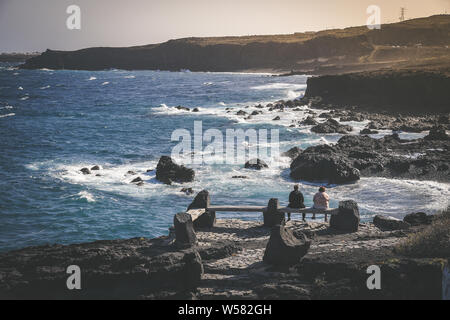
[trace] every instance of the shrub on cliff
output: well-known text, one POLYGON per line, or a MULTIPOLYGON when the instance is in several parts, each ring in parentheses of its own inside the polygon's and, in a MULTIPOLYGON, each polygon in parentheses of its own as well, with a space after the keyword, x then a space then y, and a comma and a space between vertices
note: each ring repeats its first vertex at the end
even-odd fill
POLYGON ((413 257, 424 258, 450 258, 450 206, 447 210, 435 216, 431 225, 428 226, 423 230, 417 233, 412 234, 395 249, 400 254, 413 257))

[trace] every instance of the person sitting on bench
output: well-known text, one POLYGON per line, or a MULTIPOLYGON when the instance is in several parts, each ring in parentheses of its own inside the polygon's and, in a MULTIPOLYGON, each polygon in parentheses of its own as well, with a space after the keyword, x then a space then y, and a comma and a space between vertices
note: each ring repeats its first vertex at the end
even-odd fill
MULTIPOLYGON (((291 208, 305 208, 304 201, 304 197, 302 193, 302 192, 299 191, 299 186, 297 185, 294 186, 294 191, 291 192, 289 196, 289 203, 288 207, 291 208)), ((288 220, 286 221, 290 221, 291 219, 291 213, 288 213, 288 220)), ((303 219, 304 221, 305 217, 303 214, 303 219)))
MULTIPOLYGON (((319 192, 315 194, 313 200, 314 204, 313 208, 318 209, 329 209, 329 200, 330 200, 329 196, 326 192, 325 186, 324 188, 323 186, 319 188, 319 192)), ((315 219, 315 214, 313 214, 313 219, 315 219)))

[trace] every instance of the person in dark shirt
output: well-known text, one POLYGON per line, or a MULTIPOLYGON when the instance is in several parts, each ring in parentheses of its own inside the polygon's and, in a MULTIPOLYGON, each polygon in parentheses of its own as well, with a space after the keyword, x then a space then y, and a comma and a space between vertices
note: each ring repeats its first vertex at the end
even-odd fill
MULTIPOLYGON (((288 207, 291 208, 305 208, 304 201, 304 197, 302 193, 302 192, 299 191, 299 186, 297 185, 294 186, 294 191, 291 192, 289 196, 289 203, 288 207)), ((288 213, 288 220, 286 221, 290 221, 291 219, 291 213, 288 213)), ((305 215, 303 215, 303 220, 305 219, 305 215)))

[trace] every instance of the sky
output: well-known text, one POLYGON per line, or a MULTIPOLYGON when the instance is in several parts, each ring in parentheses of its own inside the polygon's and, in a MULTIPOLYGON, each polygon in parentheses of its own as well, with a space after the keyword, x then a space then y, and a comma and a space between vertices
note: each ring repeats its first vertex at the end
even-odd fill
POLYGON ((381 23, 397 22, 400 15, 400 7, 406 7, 406 19, 450 12, 450 0, 127 0, 0 0, 0 52, 24 52, 43 51, 47 49, 62 50, 73 50, 96 46, 111 46, 115 47, 141 45, 163 42, 172 39, 188 37, 248 35, 263 34, 285 34, 361 25, 365 25, 368 17, 366 10, 369 5, 378 5, 381 10, 381 23), (81 30, 69 30, 65 24, 70 15, 66 13, 68 5, 78 5, 81 10, 81 30))

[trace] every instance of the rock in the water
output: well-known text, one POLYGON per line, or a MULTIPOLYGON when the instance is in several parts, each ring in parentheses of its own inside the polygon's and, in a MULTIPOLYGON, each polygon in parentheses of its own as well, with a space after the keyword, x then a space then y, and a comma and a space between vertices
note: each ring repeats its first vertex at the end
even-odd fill
POLYGON ((206 208, 210 206, 210 196, 208 191, 206 190, 202 190, 201 193, 200 191, 189 206, 187 210, 196 209, 201 209, 206 208))
POLYGON ((184 111, 190 111, 190 109, 188 107, 178 106, 177 105, 176 109, 184 111))
POLYGON ((129 170, 131 171, 127 171, 126 175, 136 175, 136 172, 129 170))
POLYGON ((92 171, 96 171, 101 170, 101 167, 97 165, 93 166, 90 170, 92 171))
POLYGON ((182 183, 187 182, 191 182, 194 180, 195 174, 194 170, 175 163, 170 157, 166 156, 162 156, 160 159, 156 169, 156 179, 166 184, 170 184, 173 182, 177 182, 182 183))
POLYGON ((273 120, 273 121, 277 121, 281 120, 280 116, 276 116, 273 120))
POLYGON ((440 125, 432 128, 429 133, 424 139, 427 140, 449 140, 449 136, 446 133, 445 127, 441 125, 440 125))
POLYGON ((380 229, 384 231, 402 230, 407 229, 411 226, 407 223, 401 220, 392 217, 381 215, 376 215, 373 220, 374 225, 380 229))
POLYGON ((174 218, 174 223, 176 238, 175 244, 181 248, 189 247, 195 245, 197 242, 197 238, 194 229, 194 227, 191 215, 187 213, 177 213, 174 218))
POLYGON ((191 111, 194 112, 200 112, 200 109, 199 108, 195 108, 191 111))
MULTIPOLYGON (((312 181, 327 181, 331 183, 344 183, 353 182, 360 179, 360 173, 346 157, 332 152, 322 152, 318 149, 311 153, 308 149, 304 152, 293 161, 291 165, 291 171, 290 176, 294 179, 312 181)), ((325 145, 324 149, 328 147, 325 145)))
POLYGON ((243 111, 244 110, 240 110, 235 114, 237 115, 241 115, 242 116, 247 115, 247 112, 243 111))
POLYGON ((339 122, 331 118, 325 122, 317 125, 312 128, 311 129, 312 132, 317 133, 335 133, 346 134, 352 131, 353 129, 351 126, 345 125, 340 124, 339 122))
POLYGON ((339 204, 339 209, 338 214, 331 215, 330 222, 330 227, 337 230, 347 232, 357 232, 359 227, 360 217, 359 210, 358 206, 356 202, 352 200, 348 200, 346 201, 341 201, 339 204))
POLYGON ((315 126, 319 124, 318 123, 314 118, 315 117, 310 116, 309 115, 306 119, 301 122, 300 123, 300 124, 305 125, 311 125, 315 126))
POLYGON ((249 177, 247 176, 233 176, 232 179, 249 179, 249 177))
POLYGON ((138 177, 136 178, 129 183, 139 183, 143 182, 142 178, 138 177))
POLYGON ((194 192, 195 191, 191 188, 183 188, 179 191, 185 193, 187 195, 193 194, 194 192))
POLYGON ((360 134, 364 135, 371 134, 378 134, 379 132, 375 130, 372 130, 368 128, 366 128, 362 130, 361 129, 360 134))
POLYGON ((269 264, 279 266, 291 266, 300 262, 301 258, 307 254, 311 243, 304 234, 302 240, 294 236, 293 232, 282 225, 277 225, 272 228, 271 235, 265 251, 263 261, 269 264))
POLYGON ((245 168, 250 169, 260 170, 264 168, 268 168, 268 166, 263 160, 259 159, 253 159, 245 163, 245 168))
POLYGON ((434 217, 431 215, 427 215, 426 213, 422 212, 417 212, 419 213, 414 213, 408 214, 404 217, 403 221, 413 226, 426 225, 432 224, 431 223, 434 217))
POLYGON ((84 175, 88 175, 91 174, 91 171, 87 168, 83 168, 80 170, 84 175))
POLYGON ((294 159, 296 158, 301 154, 303 150, 301 148, 297 147, 294 147, 283 153, 282 152, 282 156, 292 158, 290 159, 294 159))

